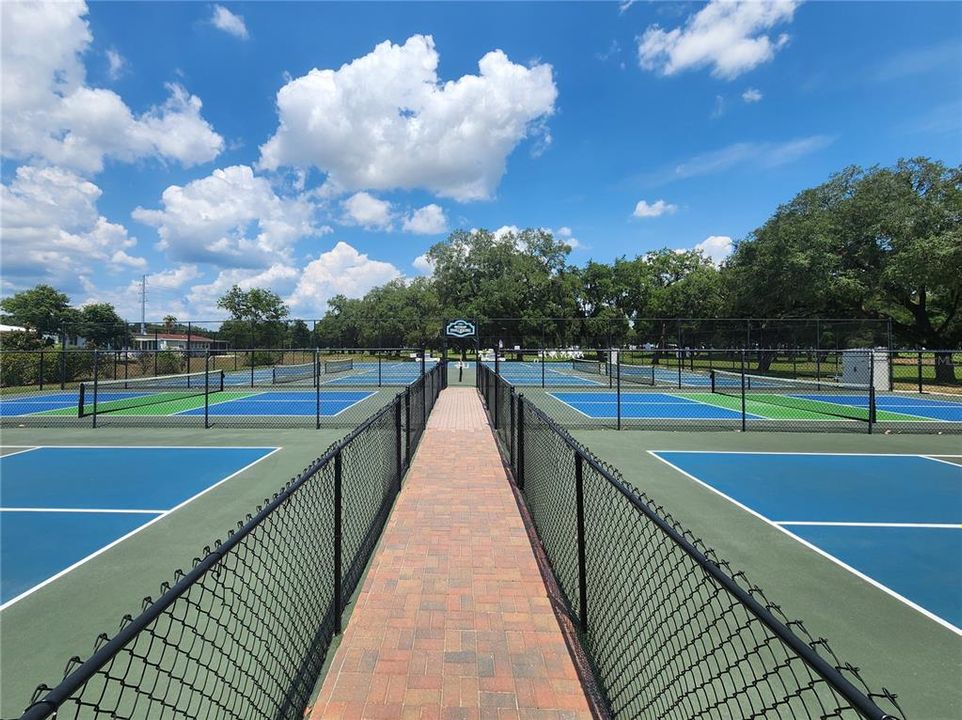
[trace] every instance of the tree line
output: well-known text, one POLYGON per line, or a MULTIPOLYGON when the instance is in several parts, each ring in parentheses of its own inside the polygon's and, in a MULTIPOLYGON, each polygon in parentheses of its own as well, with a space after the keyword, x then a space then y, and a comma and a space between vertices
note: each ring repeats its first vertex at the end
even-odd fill
MULTIPOLYGON (((512 233, 458 230, 430 248, 426 256, 434 270, 430 277, 394 280, 354 299, 339 294, 330 300, 324 317, 312 323, 291 319, 289 307, 270 289, 232 287, 217 303, 229 316, 217 329, 204 328, 203 334, 239 347, 417 346, 437 338, 440 318, 516 318, 522 334, 558 324, 550 318, 565 318, 566 329, 551 332, 553 342, 619 344, 666 336, 666 328, 650 327, 652 318, 852 318, 890 324, 901 347, 962 348, 962 168, 925 158, 902 159, 891 167, 848 167, 814 188, 804 189, 736 245, 733 254, 718 267, 698 251, 665 249, 578 266, 569 262, 571 247, 544 230, 531 228, 512 233)), ((1 300, 0 307, 7 321, 30 327, 38 335, 57 332, 66 323, 96 346, 105 346, 123 321, 108 303, 71 308, 67 296, 48 286, 39 286, 1 300)), ((161 330, 186 332, 185 324, 168 315, 161 330)))

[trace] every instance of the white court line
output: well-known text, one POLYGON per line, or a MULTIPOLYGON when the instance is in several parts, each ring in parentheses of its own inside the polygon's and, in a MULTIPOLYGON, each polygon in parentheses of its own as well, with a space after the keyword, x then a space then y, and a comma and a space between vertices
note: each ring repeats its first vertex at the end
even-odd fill
POLYGON ((962 523, 951 524, 947 523, 907 523, 885 522, 864 522, 830 521, 783 521, 771 521, 775 524, 782 526, 816 526, 839 527, 867 527, 890 528, 910 528, 933 529, 962 529, 962 523))
MULTIPOLYGON (((885 457, 915 457, 929 459, 936 459, 929 456, 916 453, 861 453, 831 452, 777 451, 744 451, 722 450, 683 450, 661 449, 659 450, 649 450, 650 453, 661 453, 710 454, 768 455, 801 455, 824 456, 862 456, 885 457)), ((940 457, 951 457, 962 458, 962 454, 952 454, 936 453, 940 457)), ((955 465, 953 462, 948 464, 955 465)))
POLYGON ((79 513, 102 514, 162 514, 168 511, 157 509, 109 509, 87 508, 12 508, 0 507, 0 512, 35 513, 79 513))
MULTIPOLYGON (((206 488, 198 493, 152 519, 123 536, 118 538, 50 577, 46 579, 17 596, 0 605, 0 612, 23 599, 117 545, 204 495, 213 489, 242 473, 279 451, 281 447, 274 448, 243 448, 247 449, 272 449, 270 452, 206 488)), ((187 448, 172 446, 137 446, 154 448, 161 447, 171 447, 175 449, 211 449, 209 448, 187 448)), ((93 446, 46 446, 50 447, 95 447, 93 446)), ((112 447, 135 447, 133 446, 98 446, 107 448, 112 447)))
MULTIPOLYGON (((882 583, 854 568, 822 549, 795 534, 746 505, 736 500, 718 489, 661 457, 655 451, 647 450, 649 454, 678 472, 774 528, 785 534, 816 553, 845 569, 874 587, 886 593, 958 635, 962 637, 962 630, 951 623, 905 597, 882 583)), ((808 453, 816 455, 831 455, 836 453, 808 453)), ((791 454, 793 453, 769 453, 757 454, 791 454)), ((733 454, 753 454, 753 453, 737 453, 733 454)))
POLYGON ((40 449, 41 446, 4 446, 7 447, 23 447, 27 449, 16 450, 17 451, 0 455, 0 459, 22 454, 40 449))

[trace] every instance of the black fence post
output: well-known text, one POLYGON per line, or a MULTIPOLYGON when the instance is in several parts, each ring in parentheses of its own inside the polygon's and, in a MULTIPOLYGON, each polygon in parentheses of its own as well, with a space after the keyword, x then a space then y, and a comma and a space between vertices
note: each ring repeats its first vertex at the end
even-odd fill
POLYGON ((339 449, 334 457, 334 588, 334 606, 335 634, 342 634, 342 617, 343 608, 341 583, 342 573, 342 468, 342 454, 339 449))
POLYGON ((541 386, 543 390, 546 386, 546 352, 543 347, 540 352, 541 366, 541 386))
POLYGON ((61 339, 60 362, 60 390, 65 390, 66 374, 66 356, 67 338, 65 324, 62 323, 61 328, 61 339))
POLYGON ((320 357, 319 350, 315 348, 315 355, 314 360, 315 368, 314 372, 315 376, 315 413, 316 429, 320 429, 321 425, 321 394, 320 390, 321 386, 320 377, 320 357))
POLYGON ((741 353, 741 370, 740 374, 741 390, 740 394, 741 398, 741 428, 743 432, 747 430, 746 405, 746 387, 745 364, 745 353, 744 349, 741 353))
POLYGON ((578 571, 579 585, 579 624, 582 632, 587 632, 588 628, 587 582, 586 575, 586 547, 584 505, 583 454, 576 450, 575 457, 576 501, 577 529, 578 571))
POLYGON ((515 390, 511 388, 509 396, 509 405, 510 409, 509 416, 509 439, 508 443, 509 459, 509 464, 513 469, 514 465, 515 441, 516 422, 515 417, 515 390))
POLYGON ((621 399, 622 391, 621 374, 620 369, 622 364, 619 356, 616 365, 617 380, 616 383, 616 400, 617 430, 621 430, 622 423, 621 416, 621 399))
POLYGON ((402 455, 402 430, 401 407, 401 395, 396 395, 394 402, 394 412, 396 448, 395 449, 395 459, 397 479, 397 492, 400 492, 403 472, 402 455))
POLYGON ((93 402, 92 425, 93 429, 97 427, 98 401, 98 386, 99 364, 98 351, 94 350, 93 353, 93 402))
POLYGON ((378 387, 382 387, 383 382, 382 369, 383 358, 381 353, 378 353, 377 357, 378 367, 378 387))
POLYGON ((411 445, 411 410, 410 389, 409 387, 405 389, 405 445, 406 465, 410 466, 412 454, 411 445))
POLYGON ((493 409, 492 422, 494 430, 496 431, 500 428, 498 424, 499 414, 498 410, 499 404, 500 387, 503 381, 499 375, 496 375, 494 379, 494 384, 493 401, 492 405, 493 409))
POLYGON ((210 428, 209 415, 209 400, 210 390, 209 379, 210 351, 208 350, 205 356, 205 376, 204 381, 205 385, 204 410, 204 417, 205 429, 210 428))
POLYGON ((43 391, 44 387, 44 375, 45 371, 44 358, 44 351, 40 349, 39 356, 39 378, 38 376, 39 384, 39 391, 43 391))
POLYGON ((868 409, 868 433, 872 435, 873 429, 873 425, 876 420, 876 407, 875 384, 875 351, 869 350, 869 386, 868 409))
POLYGON ((523 394, 518 394, 517 399, 517 429, 518 433, 516 482, 520 490, 524 491, 525 473, 525 455, 524 430, 525 426, 524 419, 524 399, 523 394))
POLYGON ((923 353, 918 351, 917 360, 917 375, 918 391, 920 394, 924 392, 923 385, 923 353))

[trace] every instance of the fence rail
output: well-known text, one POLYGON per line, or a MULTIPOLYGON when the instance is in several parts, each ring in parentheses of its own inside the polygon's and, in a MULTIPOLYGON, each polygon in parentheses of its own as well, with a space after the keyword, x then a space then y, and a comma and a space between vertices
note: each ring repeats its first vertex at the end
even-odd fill
POLYGON ((478 385, 503 452, 512 469, 610 711, 615 718, 775 717, 798 718, 863 718, 889 720, 903 715, 890 691, 872 692, 852 665, 839 661, 824 639, 815 640, 800 621, 789 619, 765 595, 618 473, 577 442, 551 418, 488 367, 479 368, 478 385))
POLYGON ((423 419, 415 431, 404 427, 403 416, 413 397, 422 418, 427 418, 446 379, 438 366, 409 387, 334 445, 211 549, 186 572, 176 572, 173 584, 164 583, 158 599, 148 600, 137 618, 128 617, 115 637, 102 636, 88 660, 71 659, 62 682, 52 689, 42 684, 21 719, 122 717, 140 720, 161 717, 302 718, 334 634, 340 633, 342 610, 358 585, 421 434, 423 419))

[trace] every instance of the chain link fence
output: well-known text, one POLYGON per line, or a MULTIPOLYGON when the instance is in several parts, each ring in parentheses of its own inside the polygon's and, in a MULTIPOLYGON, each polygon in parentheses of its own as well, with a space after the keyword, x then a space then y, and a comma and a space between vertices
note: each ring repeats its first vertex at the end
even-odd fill
POLYGON ((481 364, 524 391, 528 399, 565 427, 661 430, 814 431, 837 432, 929 433, 962 432, 962 353, 892 352, 857 348, 838 352, 782 349, 715 350, 510 349, 482 354, 481 364))
POLYGON ((428 374, 440 361, 419 348, 325 349, 307 348, 281 350, 183 351, 161 350, 120 351, 0 351, 0 423, 4 426, 45 427, 55 426, 172 427, 354 427, 382 405, 396 388, 405 387, 428 374))
POLYGON ((445 381, 441 368, 434 368, 353 430, 238 525, 212 549, 208 547, 188 571, 178 571, 156 600, 147 599, 138 617, 127 616, 115 636, 100 635, 89 659, 71 658, 62 682, 52 689, 42 684, 21 720, 52 718, 123 718, 148 720, 159 717, 222 718, 302 718, 334 635, 340 633, 343 608, 355 590, 384 525, 422 432, 404 423, 408 396, 418 398, 418 411, 427 418, 445 381))
POLYGON ((649 498, 626 482, 619 472, 591 454, 550 417, 487 366, 480 367, 478 384, 491 422, 527 506, 609 710, 614 718, 867 718, 882 720, 903 716, 894 695, 885 689, 873 693, 853 666, 834 655, 827 641, 813 637, 802 622, 789 618, 740 572, 736 571, 649 498))

